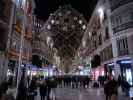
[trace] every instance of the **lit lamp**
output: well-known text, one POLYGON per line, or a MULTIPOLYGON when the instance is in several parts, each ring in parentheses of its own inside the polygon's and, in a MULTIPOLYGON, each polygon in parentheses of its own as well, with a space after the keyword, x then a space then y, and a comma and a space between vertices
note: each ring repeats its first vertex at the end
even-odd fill
POLYGON ((98 10, 98 12, 100 19, 101 24, 104 18, 104 10, 101 6, 98 10))
POLYGON ((86 41, 84 39, 82 42, 83 47, 86 47, 86 41))

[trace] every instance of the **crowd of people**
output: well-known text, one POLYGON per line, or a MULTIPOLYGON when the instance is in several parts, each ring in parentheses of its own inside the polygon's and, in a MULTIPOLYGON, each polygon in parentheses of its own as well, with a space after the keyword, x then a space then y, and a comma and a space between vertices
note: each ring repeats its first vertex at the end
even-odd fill
POLYGON ((87 76, 83 76, 71 75, 67 75, 65 76, 58 76, 57 79, 59 88, 66 87, 78 88, 81 87, 85 88, 89 87, 89 83, 91 82, 91 78, 87 76))
POLYGON ((24 86, 25 85, 21 85, 21 81, 18 89, 18 94, 16 100, 34 100, 35 98, 38 94, 38 89, 39 91, 39 92, 41 100, 51 100, 52 96, 51 98, 51 91, 52 93, 57 86, 56 78, 54 77, 50 77, 43 79, 45 78, 39 78, 33 77, 32 80, 29 80, 29 78, 27 78, 27 82, 29 82, 24 86))
POLYGON ((44 77, 32 77, 32 80, 30 77, 24 78, 26 77, 21 77, 21 79, 18 86, 16 99, 14 99, 12 95, 9 96, 5 95, 8 89, 9 83, 6 81, 2 82, 2 84, 0 86, 0 100, 36 100, 37 95, 40 95, 40 99, 43 100, 52 100, 53 96, 52 93, 55 94, 55 97, 54 97, 56 100, 56 94, 55 90, 58 86, 58 88, 86 88, 90 87, 90 83, 94 83, 93 86, 93 88, 95 84, 98 84, 97 88, 98 87, 102 87, 104 88, 104 92, 106 99, 107 100, 112 100, 111 98, 115 98, 113 100, 118 100, 116 98, 118 94, 118 87, 121 86, 121 87, 124 86, 124 88, 128 89, 130 88, 129 84, 121 85, 124 84, 120 77, 118 79, 114 79, 113 76, 102 77, 98 77, 97 81, 92 81, 90 77, 86 76, 77 76, 69 75, 66 75, 62 76, 44 77), (11 99, 8 99, 9 98, 11 99))

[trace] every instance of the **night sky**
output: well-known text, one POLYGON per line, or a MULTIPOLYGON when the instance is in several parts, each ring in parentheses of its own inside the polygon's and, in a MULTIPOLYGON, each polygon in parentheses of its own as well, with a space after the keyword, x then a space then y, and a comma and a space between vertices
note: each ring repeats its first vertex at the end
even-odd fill
POLYGON ((83 14, 87 21, 88 21, 91 16, 93 10, 96 4, 97 0, 35 0, 36 6, 34 13, 38 16, 36 17, 45 21, 47 20, 50 14, 50 13, 54 13, 59 7, 59 6, 70 5, 74 8, 79 12, 82 14, 83 14))

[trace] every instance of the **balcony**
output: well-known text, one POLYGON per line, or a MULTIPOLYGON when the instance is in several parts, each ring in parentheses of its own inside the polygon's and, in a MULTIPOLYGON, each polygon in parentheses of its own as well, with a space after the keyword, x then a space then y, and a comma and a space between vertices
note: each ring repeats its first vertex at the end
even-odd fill
POLYGON ((128 3, 133 2, 132 0, 120 0, 118 1, 114 0, 110 2, 113 3, 111 5, 111 9, 112 11, 120 7, 121 6, 122 6, 128 3))
POLYGON ((115 33, 120 31, 125 30, 129 28, 133 28, 133 21, 131 22, 129 22, 121 25, 117 27, 113 28, 114 32, 115 33))
POLYGON ((119 56, 124 56, 129 54, 129 52, 128 48, 127 48, 123 50, 119 50, 119 54, 118 52, 119 56))

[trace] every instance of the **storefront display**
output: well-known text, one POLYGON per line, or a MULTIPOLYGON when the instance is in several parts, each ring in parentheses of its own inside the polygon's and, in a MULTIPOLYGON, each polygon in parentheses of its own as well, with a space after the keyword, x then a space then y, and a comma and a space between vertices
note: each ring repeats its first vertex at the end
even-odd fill
POLYGON ((132 63, 133 63, 131 59, 123 59, 125 60, 120 60, 116 62, 120 65, 121 74, 123 81, 127 81, 130 85, 133 85, 133 72, 132 63))
POLYGON ((101 67, 91 69, 91 78, 94 80, 98 80, 99 75, 100 76, 104 76, 105 74, 104 67, 100 66, 101 67))

